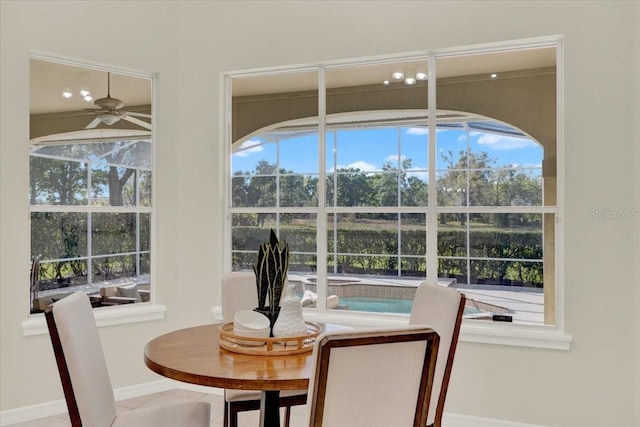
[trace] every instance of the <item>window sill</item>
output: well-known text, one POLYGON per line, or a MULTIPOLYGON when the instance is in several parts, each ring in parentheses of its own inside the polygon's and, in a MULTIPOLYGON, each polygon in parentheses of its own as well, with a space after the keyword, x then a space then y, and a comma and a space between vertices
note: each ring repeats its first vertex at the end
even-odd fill
MULTIPOLYGON (((106 307, 94 309, 94 316, 98 327, 164 319, 167 308, 163 305, 157 305, 145 303, 123 305, 115 307, 106 307)), ((26 320, 22 322, 23 336, 30 336, 35 335, 48 334, 48 330, 45 318, 43 314, 37 314, 31 316, 26 320)))
MULTIPOLYGON (((547 349, 568 351, 572 340, 571 336, 552 326, 527 325, 514 323, 510 324, 498 323, 489 321, 468 319, 463 321, 459 338, 460 342, 466 342, 547 349)), ((408 324, 408 315, 384 315, 376 314, 375 317, 359 313, 337 313, 333 312, 322 314, 312 311, 305 310, 304 314, 306 319, 321 322, 342 324, 347 326, 364 327, 372 327, 408 324)))
MULTIPOLYGON (((555 327, 517 324, 505 324, 479 320, 465 320, 462 325, 459 340, 465 342, 546 349, 566 351, 570 350, 572 337, 555 327)), ((379 314, 373 316, 356 312, 337 312, 333 311, 321 314, 314 310, 304 309, 304 316, 306 320, 319 322, 332 323, 355 327, 381 327, 408 324, 408 315, 379 314)), ((222 321, 220 305, 212 308, 212 313, 215 321, 222 321)))

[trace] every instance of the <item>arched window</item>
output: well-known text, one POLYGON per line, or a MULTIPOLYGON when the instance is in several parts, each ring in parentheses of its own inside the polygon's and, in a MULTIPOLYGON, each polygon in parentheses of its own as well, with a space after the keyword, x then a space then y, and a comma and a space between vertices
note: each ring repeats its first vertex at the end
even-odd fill
POLYGON ((291 248, 289 278, 300 296, 317 294, 317 309, 365 312, 375 316, 410 312, 416 286, 424 280, 458 288, 467 295, 466 318, 534 324, 556 324, 556 227, 557 203, 556 92, 555 44, 478 52, 430 55, 326 65, 315 68, 231 75, 230 122, 229 240, 230 270, 250 270, 255 262, 257 250, 272 228, 291 248), (322 301, 329 296, 335 297, 329 305, 322 301))

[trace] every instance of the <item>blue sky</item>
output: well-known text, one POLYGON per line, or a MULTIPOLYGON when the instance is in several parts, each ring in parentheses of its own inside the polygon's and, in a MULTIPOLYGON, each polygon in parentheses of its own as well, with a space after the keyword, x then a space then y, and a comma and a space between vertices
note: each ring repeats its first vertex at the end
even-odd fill
MULTIPOLYGON (((363 171, 372 172, 381 170, 385 163, 398 164, 398 159, 408 158, 412 160, 411 169, 416 171, 414 175, 423 177, 428 164, 428 127, 391 127, 387 128, 363 128, 352 130, 339 130, 335 133, 329 132, 326 139, 328 145, 326 166, 328 173, 336 167, 355 167, 363 171), (337 135, 337 154, 334 161, 333 151, 335 135, 337 135)), ((496 160, 495 166, 540 167, 543 155, 541 147, 533 140, 491 133, 471 131, 468 136, 471 150, 477 152, 483 151, 488 152, 489 157, 496 160)), ((318 170, 317 135, 313 134, 280 140, 280 167, 299 173, 317 174, 318 170)), ((247 141, 242 145, 245 149, 233 155, 232 172, 241 171, 253 171, 258 161, 265 160, 275 164, 277 157, 277 149, 274 143, 261 144, 265 140, 257 137, 247 141)), ((459 151, 466 149, 467 140, 466 131, 462 129, 437 129, 437 169, 447 169, 447 164, 442 158, 441 153, 451 151, 457 160, 459 151)))

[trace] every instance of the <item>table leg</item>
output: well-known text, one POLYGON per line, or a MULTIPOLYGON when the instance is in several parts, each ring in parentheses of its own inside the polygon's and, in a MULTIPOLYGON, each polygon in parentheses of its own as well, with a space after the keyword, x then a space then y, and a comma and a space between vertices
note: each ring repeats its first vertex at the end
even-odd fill
POLYGON ((260 413, 260 427, 280 427, 279 398, 279 390, 263 390, 261 394, 260 413))

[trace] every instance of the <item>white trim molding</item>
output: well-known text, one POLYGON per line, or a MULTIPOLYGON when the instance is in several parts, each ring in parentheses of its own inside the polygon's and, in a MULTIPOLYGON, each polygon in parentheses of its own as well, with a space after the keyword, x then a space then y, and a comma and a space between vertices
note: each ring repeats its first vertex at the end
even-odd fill
POLYGON ((456 414, 446 413, 443 416, 443 427, 545 427, 537 424, 529 424, 511 421, 487 418, 456 414))
MULTIPOLYGON (((98 327, 164 319, 167 310, 166 306, 152 304, 139 303, 135 304, 130 304, 120 305, 116 307, 107 307, 94 309, 94 316, 98 327)), ((43 314, 31 315, 27 320, 22 322, 23 336, 27 336, 47 334, 48 330, 45 318, 43 314)))
MULTIPOLYGON (((568 351, 572 340, 571 336, 552 326, 510 324, 504 325, 489 321, 475 320, 467 320, 462 323, 459 341, 466 342, 546 349, 568 351)), ((399 326, 408 324, 408 316, 404 315, 376 313, 374 317, 365 313, 337 311, 333 310, 323 314, 314 310, 304 309, 304 318, 311 321, 338 324, 351 327, 372 327, 399 326)), ((218 323, 223 321, 221 306, 217 305, 211 308, 213 320, 218 323)))
MULTIPOLYGON (((168 379, 161 380, 130 386, 114 389, 114 395, 116 402, 139 397, 156 393, 160 393, 178 388, 223 396, 223 390, 214 388, 183 383, 168 379)), ((46 417, 63 414, 67 412, 67 407, 64 399, 3 411, 0 412, 0 427, 8 426, 17 423, 30 421, 46 417)))
MULTIPOLYGON (((115 389, 114 394, 116 402, 123 400, 134 398, 156 393, 160 393, 175 389, 183 389, 223 396, 223 389, 208 387, 174 381, 169 379, 161 380, 115 389)), ((67 409, 65 401, 62 399, 54 401, 8 410, 0 412, 0 427, 66 413, 67 409)), ((443 419, 443 427, 543 427, 545 426, 495 419, 485 418, 459 414, 445 413, 443 419)))

